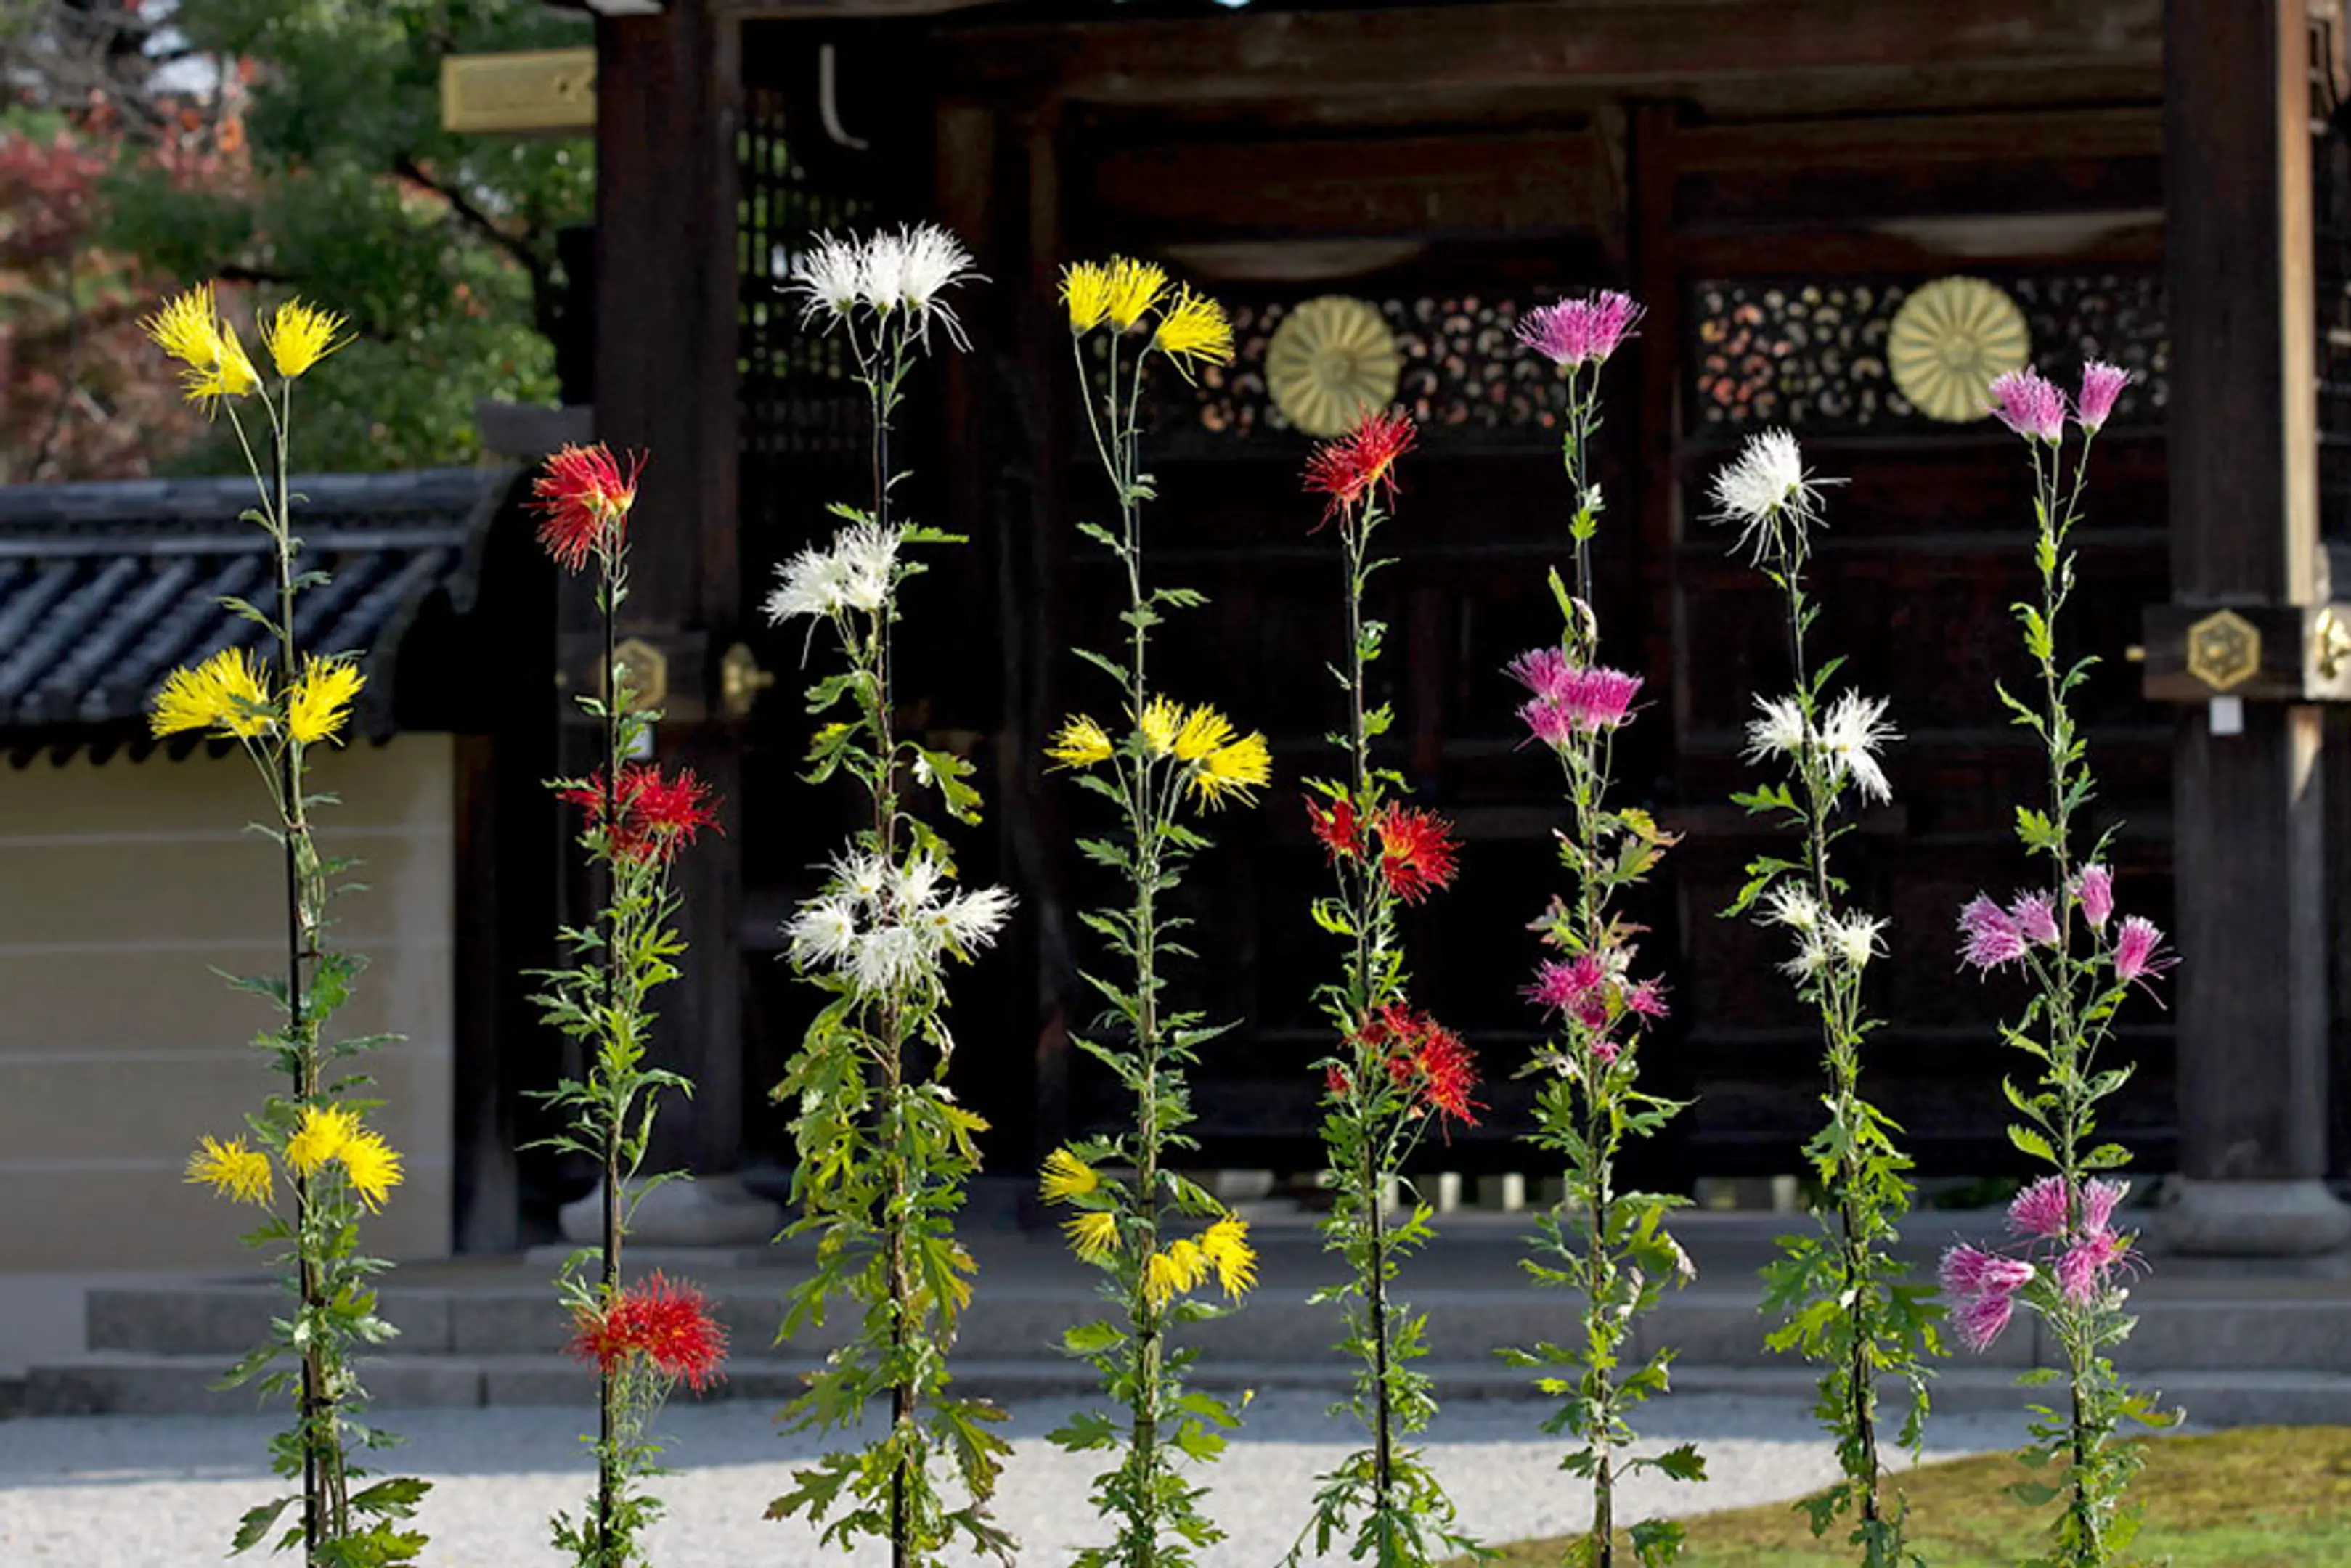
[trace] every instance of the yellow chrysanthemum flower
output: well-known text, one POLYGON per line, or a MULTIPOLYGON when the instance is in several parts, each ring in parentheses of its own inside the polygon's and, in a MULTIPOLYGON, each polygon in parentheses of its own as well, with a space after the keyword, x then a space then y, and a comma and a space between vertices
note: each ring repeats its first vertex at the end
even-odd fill
POLYGON ((1112 323, 1122 332, 1130 329, 1158 304, 1167 287, 1166 273, 1155 263, 1119 256, 1110 264, 1107 311, 1112 323))
POLYGON ((1075 1254, 1082 1261, 1097 1265, 1108 1261, 1116 1249, 1119 1238, 1118 1218, 1114 1213, 1104 1210, 1092 1210, 1079 1214, 1064 1223, 1062 1228, 1075 1254))
POLYGON ((350 1185, 371 1213, 380 1212, 391 1188, 403 1180, 402 1156, 376 1132, 360 1128, 346 1139, 334 1155, 342 1166, 350 1185))
POLYGON ((1202 705, 1192 709, 1175 736, 1172 748, 1177 759, 1187 762, 1196 761, 1225 746, 1232 739, 1233 730, 1230 722, 1208 705, 1202 705))
POLYGON ((225 649, 195 666, 172 671, 158 690, 151 720, 151 732, 159 737, 191 730, 208 730, 239 738, 250 738, 266 732, 274 719, 265 683, 265 668, 258 655, 243 649, 225 649))
POLYGON ((1109 314, 1113 287, 1111 268, 1102 264, 1089 262, 1072 264, 1064 267, 1061 291, 1073 331, 1081 335, 1101 325, 1109 314))
POLYGON ((1185 718, 1185 711, 1181 704, 1164 696, 1151 698, 1135 720, 1136 727, 1151 754, 1155 757, 1165 757, 1173 751, 1178 731, 1185 718))
POLYGON ((1040 1193, 1045 1201, 1055 1203, 1068 1202, 1093 1192, 1101 1185, 1098 1173, 1064 1148, 1056 1148, 1046 1159, 1040 1179, 1040 1193))
POLYGON ((1209 1260, 1198 1244, 1189 1239, 1181 1239, 1153 1254, 1146 1263, 1144 1284, 1146 1297, 1155 1306, 1165 1306, 1176 1295, 1191 1291, 1198 1285, 1209 1270, 1209 1260))
POLYGON ((1098 723, 1089 717, 1079 716, 1068 719, 1046 749, 1046 756, 1060 766, 1076 768, 1090 767, 1108 759, 1113 754, 1113 747, 1110 737, 1098 723))
POLYGON ((205 283, 168 300, 157 313, 140 323, 146 335, 164 351, 196 371, 209 372, 222 358, 221 327, 212 285, 205 283))
POLYGON ((1217 748, 1195 765, 1188 782, 1196 798, 1207 807, 1218 807, 1229 797, 1249 804, 1255 790, 1265 786, 1270 779, 1270 752, 1263 735, 1253 732, 1217 748))
POLYGON ((340 336, 346 324, 345 317, 304 304, 298 299, 283 303, 262 326, 262 338, 280 375, 289 380, 299 376, 314 363, 340 347, 348 339, 340 336))
POLYGON ((242 1138, 224 1144, 205 1135, 187 1164, 184 1180, 190 1183, 208 1185, 225 1197, 266 1207, 273 1198, 273 1166, 265 1152, 247 1148, 242 1138))
POLYGON ((1234 359, 1232 327, 1223 308, 1217 301, 1185 286, 1162 317, 1153 342, 1189 381, 1195 363, 1230 364, 1234 359))
POLYGON ((286 1159, 305 1178, 315 1175, 328 1161, 340 1157, 350 1142, 365 1134, 357 1113, 342 1107, 305 1107, 297 1131, 287 1145, 286 1159))
POLYGON ((290 694, 287 705, 287 728, 295 741, 307 745, 336 737, 349 718, 349 706, 365 683, 365 675, 349 661, 311 658, 290 694))
POLYGON ((1255 1285, 1256 1253, 1247 1239, 1248 1228, 1245 1220, 1229 1215, 1211 1225, 1199 1239, 1200 1249, 1216 1270, 1220 1287, 1234 1300, 1255 1285))

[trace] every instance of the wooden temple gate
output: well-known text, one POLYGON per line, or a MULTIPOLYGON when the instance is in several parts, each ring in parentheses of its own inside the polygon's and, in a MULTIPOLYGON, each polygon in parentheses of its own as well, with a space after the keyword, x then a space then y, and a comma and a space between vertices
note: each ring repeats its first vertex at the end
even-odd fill
MULTIPOLYGON (((2011 811, 2038 787, 2038 755, 1991 692, 2022 667, 2006 608, 2031 580, 2024 455, 1996 425, 1933 419, 1893 373, 1888 344, 1906 305, 1955 277, 1980 280, 2024 321, 2032 361, 2063 380, 2092 355, 2141 372, 2099 448, 2074 639, 2103 661, 2085 706, 2128 904, 2170 923, 2175 756, 2218 742, 2138 691, 2141 612, 2172 598, 2167 474, 2183 436, 2167 345, 2166 177, 2179 169, 2159 0, 1599 3, 1126 9, 672 1, 665 15, 601 26, 601 319, 599 432, 656 448, 647 500, 698 518, 704 545, 638 613, 695 656, 705 702, 678 727, 744 802, 698 937, 706 1054, 753 1111, 695 1127, 697 1162, 782 1155, 781 1118, 757 1109, 805 1009, 765 936, 840 828, 789 777, 805 726, 790 692, 799 649, 755 624, 770 563, 826 530, 825 500, 855 491, 860 407, 835 353, 802 337, 777 284, 810 229, 929 216, 965 236, 993 282, 960 301, 976 348, 920 372, 917 509, 974 537, 950 570, 925 580, 907 665, 917 721, 980 758, 997 826, 972 862, 1022 894, 1020 937, 959 1000, 963 1092, 997 1122, 1002 1167, 1111 1107, 1081 1055, 1084 876, 1065 844, 1091 804, 1041 774, 1038 747, 1064 712, 1111 700, 1068 649, 1105 640, 1111 585, 1071 525, 1109 504, 1074 434, 1074 373, 1053 289, 1062 262, 1117 251, 1156 257, 1232 308, 1241 351, 1231 370, 1153 391, 1153 570, 1212 599, 1166 629, 1158 663, 1170 691, 1218 704, 1274 739, 1278 783, 1259 810, 1228 812, 1186 891, 1203 956, 1182 983, 1215 1017, 1240 1019, 1199 1078, 1205 1164, 1314 1165, 1311 987, 1333 961, 1304 910, 1323 882, 1294 785, 1327 767, 1338 564, 1297 481, 1307 447, 1267 383, 1266 354, 1289 317, 1333 296, 1385 329, 1402 361, 1397 399, 1424 426, 1375 612, 1389 622, 1396 764, 1469 841, 1459 889, 1414 925, 1422 999, 1480 1049, 1496 1113, 1440 1153, 1446 1166, 1510 1168, 1524 1090, 1509 1081, 1537 1021, 1515 994, 1536 954, 1524 926, 1562 881, 1549 849, 1555 780, 1514 733, 1505 660, 1556 633, 1543 571, 1563 553, 1555 381, 1510 340, 1517 315, 1561 294, 1624 287, 1652 313, 1608 375, 1601 597, 1609 655, 1649 681, 1619 776, 1686 837, 1643 912, 1676 1009, 1651 1058, 1663 1087, 1700 1097, 1654 1176, 1788 1171, 1816 1113, 1815 1042, 1771 970, 1773 945, 1718 915, 1759 840, 1729 801, 1750 697, 1785 680, 1773 603, 1704 520, 1706 480, 1750 432, 1783 424, 1836 488, 1820 567, 1826 637, 1902 727, 1893 803, 1860 821, 1854 873, 1896 942, 1875 982, 1879 1090, 1928 1172, 2009 1169, 1994 1021, 2015 998, 1956 971, 1952 919, 1967 895, 2024 884, 2011 811), (718 653, 740 640, 779 688, 741 708, 718 653), (740 1051, 716 1030, 729 1006, 747 1020, 740 1051)), ((2321 136, 2320 173, 2341 172, 2323 119, 2337 74, 2333 7, 2264 1, 2278 73, 2249 100, 2244 79, 2194 88, 2211 112, 2321 136)), ((2154 1170, 2182 1164, 2172 1017, 2145 1009, 2124 1037, 2138 1066, 2116 1129, 2154 1170)), ((2173 29, 2229 26, 2227 0, 2173 0, 2173 29)))

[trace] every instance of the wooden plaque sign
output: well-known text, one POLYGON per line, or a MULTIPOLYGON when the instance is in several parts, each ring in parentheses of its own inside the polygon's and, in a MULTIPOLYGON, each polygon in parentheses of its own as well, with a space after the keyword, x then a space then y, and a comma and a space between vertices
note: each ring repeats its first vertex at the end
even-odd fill
POLYGON ((455 56, 443 59, 441 95, 443 129, 455 133, 575 133, 591 131, 595 120, 595 52, 590 47, 564 49, 455 56))

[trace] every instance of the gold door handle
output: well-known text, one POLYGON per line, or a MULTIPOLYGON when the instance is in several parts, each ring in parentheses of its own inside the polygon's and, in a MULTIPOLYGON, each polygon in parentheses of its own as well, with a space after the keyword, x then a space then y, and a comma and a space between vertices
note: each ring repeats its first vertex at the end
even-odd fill
POLYGON ((732 645, 723 656, 720 664, 722 708, 728 717, 739 719, 748 716, 761 692, 775 684, 776 675, 761 668, 747 645, 739 642, 732 645))

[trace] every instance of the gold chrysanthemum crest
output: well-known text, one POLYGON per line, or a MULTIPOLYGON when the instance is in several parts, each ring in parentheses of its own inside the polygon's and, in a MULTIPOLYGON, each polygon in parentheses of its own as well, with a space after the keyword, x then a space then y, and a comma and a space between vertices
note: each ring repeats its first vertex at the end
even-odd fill
POLYGON ((1277 329, 1267 350, 1266 382, 1279 410, 1301 432, 1319 438, 1336 437, 1353 430, 1367 411, 1384 409, 1394 401, 1400 383, 1402 360, 1395 339, 1375 307, 1353 297, 1326 296, 1306 301, 1290 311, 1277 329))
POLYGON ((1969 423, 1985 416, 1991 404, 1990 388, 1996 378, 2030 362, 2030 334, 2022 311, 2004 291, 1980 278, 1956 276, 1936 279, 1911 292, 1896 315, 1887 340, 1887 362, 1898 392, 1928 418, 1948 423, 1969 423))

